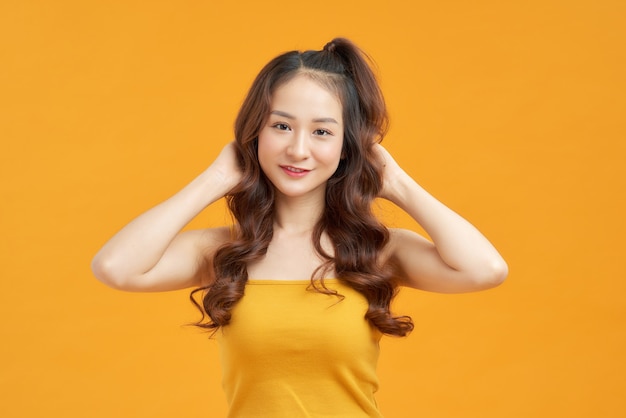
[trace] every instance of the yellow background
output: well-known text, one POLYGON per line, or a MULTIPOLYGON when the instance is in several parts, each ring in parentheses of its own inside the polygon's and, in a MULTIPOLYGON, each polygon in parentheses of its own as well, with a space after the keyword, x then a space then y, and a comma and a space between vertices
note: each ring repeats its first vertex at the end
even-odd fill
MULTIPOLYGON (((6 1, 0 3, 0 272, 2 283, 0 294, 0 417, 221 417, 225 410, 215 343, 185 324, 197 318, 184 291, 165 294, 129 294, 108 289, 92 278, 88 263, 106 239, 134 216, 174 193, 208 165, 231 136, 234 116, 255 74, 271 57, 290 49, 319 49, 335 35, 350 37, 376 59, 393 126, 384 143, 416 180, 450 206, 467 217, 491 239, 509 262, 511 273, 504 286, 484 293, 447 296, 404 290, 396 310, 413 316, 417 327, 408 339, 385 338, 380 366, 379 404, 386 417, 620 417, 626 414, 624 225, 626 172, 625 6, 623 1, 289 1, 6 1)), ((200 216, 193 227, 221 224, 228 218, 219 204, 200 216)), ((381 211, 391 225, 413 227, 411 220, 386 205, 381 211)))

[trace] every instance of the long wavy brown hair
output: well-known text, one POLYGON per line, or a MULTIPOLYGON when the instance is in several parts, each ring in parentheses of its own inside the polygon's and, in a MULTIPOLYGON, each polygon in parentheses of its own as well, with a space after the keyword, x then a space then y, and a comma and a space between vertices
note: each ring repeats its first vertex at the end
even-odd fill
POLYGON ((213 280, 210 285, 196 289, 191 294, 191 300, 203 315, 197 326, 215 330, 228 324, 231 318, 231 310, 243 295, 248 278, 247 265, 265 255, 273 235, 274 211, 274 187, 261 170, 257 155, 258 135, 269 117, 272 95, 277 88, 299 74, 305 74, 336 94, 340 99, 343 109, 344 133, 343 156, 336 171, 327 182, 324 210, 314 229, 312 237, 314 248, 325 262, 311 276, 311 288, 322 293, 339 295, 324 285, 324 273, 334 270, 339 280, 357 290, 367 298, 369 305, 365 318, 383 333, 402 337, 414 328, 409 316, 392 316, 390 305, 397 288, 389 268, 382 265, 380 255, 389 238, 389 231, 372 213, 372 205, 382 188, 382 166, 375 153, 374 146, 381 141, 387 130, 388 118, 384 99, 370 65, 371 60, 348 39, 338 38, 330 42, 320 51, 291 51, 274 58, 260 72, 254 81, 235 121, 236 151, 243 173, 243 180, 226 198, 235 223, 232 240, 220 247, 206 264, 211 267, 213 280), (333 245, 333 253, 326 252, 320 243, 323 234, 329 237, 333 245), (203 296, 200 304, 194 297, 198 292, 203 296))

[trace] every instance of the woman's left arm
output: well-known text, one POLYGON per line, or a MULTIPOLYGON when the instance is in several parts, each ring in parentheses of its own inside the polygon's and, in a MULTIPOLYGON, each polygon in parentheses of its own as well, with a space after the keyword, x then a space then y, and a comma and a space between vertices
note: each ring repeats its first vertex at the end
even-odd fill
POLYGON ((494 287, 503 282, 508 273, 507 264, 494 247, 474 226, 432 196, 410 177, 381 145, 377 145, 377 151, 384 164, 384 184, 381 196, 397 205, 419 223, 431 238, 431 242, 415 232, 399 229, 391 230, 389 246, 389 258, 402 285, 424 290, 445 293, 456 293, 476 291, 494 287))

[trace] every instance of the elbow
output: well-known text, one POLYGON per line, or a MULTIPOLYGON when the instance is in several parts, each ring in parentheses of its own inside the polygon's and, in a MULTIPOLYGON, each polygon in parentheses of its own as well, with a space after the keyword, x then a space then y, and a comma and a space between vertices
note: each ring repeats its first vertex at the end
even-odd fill
POLYGON ((125 278, 124 275, 117 271, 113 263, 108 259, 98 254, 93 258, 91 265, 91 269, 96 279, 107 286, 117 290, 130 290, 129 283, 130 281, 125 278))
POLYGON ((486 265, 486 267, 478 281, 479 289, 484 290, 496 287, 500 285, 504 282, 507 277, 509 272, 507 263, 501 258, 500 259, 492 261, 486 265))

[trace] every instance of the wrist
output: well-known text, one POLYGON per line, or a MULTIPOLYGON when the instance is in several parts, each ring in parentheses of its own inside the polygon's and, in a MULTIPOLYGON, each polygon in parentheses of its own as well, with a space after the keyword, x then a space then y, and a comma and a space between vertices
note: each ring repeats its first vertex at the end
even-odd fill
POLYGON ((203 201, 204 205, 207 206, 213 203, 226 195, 234 186, 232 184, 232 180, 227 178, 224 173, 209 167, 192 181, 187 187, 193 190, 192 194, 203 201))
POLYGON ((411 183, 415 183, 413 179, 407 174, 402 169, 392 174, 386 176, 385 180, 385 184, 382 196, 384 198, 399 206, 400 206, 407 194, 408 188, 411 183))

